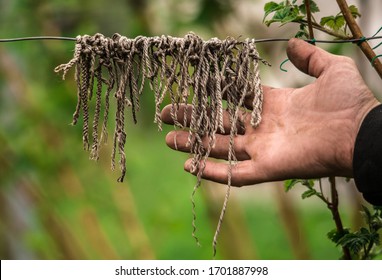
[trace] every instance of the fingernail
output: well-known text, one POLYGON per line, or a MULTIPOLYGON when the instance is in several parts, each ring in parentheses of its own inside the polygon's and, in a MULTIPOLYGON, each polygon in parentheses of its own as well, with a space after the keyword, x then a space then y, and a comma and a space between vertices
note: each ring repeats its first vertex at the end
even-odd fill
POLYGON ((166 144, 170 146, 171 143, 172 145, 175 135, 176 132, 175 131, 171 131, 168 133, 167 134, 165 138, 166 144))
POLYGON ((184 166, 184 170, 191 173, 192 161, 192 159, 188 159, 185 163, 184 166))

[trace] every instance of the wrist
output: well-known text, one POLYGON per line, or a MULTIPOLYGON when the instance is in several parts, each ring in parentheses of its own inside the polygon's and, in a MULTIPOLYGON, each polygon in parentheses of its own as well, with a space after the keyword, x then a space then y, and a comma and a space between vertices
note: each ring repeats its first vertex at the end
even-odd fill
POLYGON ((333 165, 329 168, 333 171, 334 176, 354 177, 354 156, 356 141, 358 135, 361 127, 367 115, 376 107, 380 104, 374 97, 370 91, 368 91, 360 98, 358 103, 340 112, 336 112, 335 116, 330 121, 335 124, 331 128, 333 138, 331 138, 331 143, 335 148, 333 165))

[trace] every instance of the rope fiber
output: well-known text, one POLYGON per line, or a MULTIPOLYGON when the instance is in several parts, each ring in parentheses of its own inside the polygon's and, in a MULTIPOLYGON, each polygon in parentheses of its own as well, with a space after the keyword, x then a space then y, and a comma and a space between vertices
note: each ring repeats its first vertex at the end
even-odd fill
MULTIPOLYGON (((61 72, 64 80, 70 68, 75 68, 75 78, 77 85, 77 106, 72 118, 75 125, 82 114, 83 122, 83 141, 85 150, 90 150, 90 159, 99 159, 100 142, 106 141, 110 104, 113 97, 116 104, 115 122, 111 166, 115 169, 118 154, 121 173, 118 181, 123 182, 126 172, 126 156, 125 152, 126 136, 126 112, 130 110, 135 124, 137 121, 136 114, 140 107, 140 99, 147 81, 152 91, 155 101, 154 121, 162 130, 161 105, 167 95, 171 102, 171 116, 176 128, 189 130, 188 144, 192 155, 191 172, 196 174, 197 180, 192 193, 193 235, 197 242, 195 221, 196 217, 194 196, 196 191, 200 186, 206 162, 214 145, 217 133, 229 134, 230 139, 228 159, 229 163, 229 178, 236 159, 233 147, 234 139, 238 132, 237 124, 242 122, 247 111, 244 107, 245 98, 254 95, 251 113, 251 123, 254 128, 260 124, 263 96, 259 72, 259 62, 269 65, 266 61, 260 58, 256 48, 254 39, 239 40, 232 38, 221 40, 215 38, 205 41, 193 33, 189 33, 183 39, 169 36, 148 37, 140 36, 132 39, 116 34, 110 38, 101 34, 77 36, 74 57, 68 63, 57 66, 54 72, 61 72), (224 132, 223 117, 224 111, 229 115, 230 131, 224 132), (191 101, 192 111, 180 110, 180 105, 185 105, 191 101), (95 95, 95 106, 94 110, 89 107, 94 95, 95 95), (183 123, 179 123, 178 116, 182 112, 183 123), (100 113, 102 106, 104 106, 102 121, 100 113), (90 112, 94 112, 91 124, 90 112), (185 124, 189 124, 187 129, 185 124)), ((216 251, 217 238, 227 205, 231 183, 229 179, 227 193, 213 242, 214 255, 216 251)))

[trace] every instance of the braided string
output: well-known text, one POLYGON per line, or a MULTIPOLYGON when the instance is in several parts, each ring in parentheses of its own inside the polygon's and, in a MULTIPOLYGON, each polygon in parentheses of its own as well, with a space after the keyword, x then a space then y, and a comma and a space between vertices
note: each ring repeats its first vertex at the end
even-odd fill
POLYGON ((126 136, 125 113, 131 109, 133 122, 137 122, 136 113, 140 107, 140 98, 147 80, 154 95, 155 103, 154 123, 162 130, 161 105, 168 94, 171 102, 171 116, 176 128, 184 128, 189 124, 189 132, 188 143, 193 157, 191 171, 197 175, 197 181, 191 195, 193 219, 193 236, 199 244, 196 232, 195 194, 200 185, 207 160, 215 143, 217 133, 225 133, 223 125, 223 111, 228 112, 231 128, 229 132, 230 139, 228 150, 228 187, 213 241, 214 256, 216 252, 217 240, 230 194, 232 171, 236 161, 233 145, 238 131, 237 124, 241 123, 246 112, 243 108, 245 97, 253 95, 253 108, 251 114, 251 125, 255 127, 260 125, 263 97, 259 71, 259 62, 267 64, 258 54, 254 39, 239 40, 232 38, 221 40, 215 38, 205 41, 193 33, 189 33, 183 39, 167 36, 147 37, 141 36, 131 39, 116 33, 110 38, 98 33, 93 36, 86 35, 77 37, 74 55, 70 61, 55 68, 55 72, 62 72, 63 80, 71 68, 75 67, 75 75, 78 91, 78 99, 73 118, 73 124, 77 123, 82 112, 83 120, 83 135, 84 149, 88 151, 91 146, 90 159, 99 160, 100 143, 107 141, 107 131, 110 103, 113 91, 116 104, 115 122, 111 160, 112 169, 115 169, 115 162, 118 153, 121 173, 118 181, 123 182, 126 171, 126 156, 125 152, 126 136), (193 106, 190 113, 185 106, 183 123, 178 122, 178 111, 180 106, 188 103, 190 100, 193 106), (89 104, 92 98, 94 84, 96 100, 92 125, 89 126, 90 113, 89 104), (102 127, 100 127, 101 108, 104 103, 102 127), (92 129, 92 140, 88 139, 92 129), (106 91, 102 89, 106 84, 106 91), (226 100, 225 106, 222 99, 226 100))

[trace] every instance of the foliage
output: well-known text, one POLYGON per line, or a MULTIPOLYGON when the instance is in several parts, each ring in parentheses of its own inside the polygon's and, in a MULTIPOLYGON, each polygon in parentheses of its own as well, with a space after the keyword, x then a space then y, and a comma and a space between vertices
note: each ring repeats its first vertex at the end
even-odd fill
POLYGON ((352 254, 352 259, 372 259, 381 254, 381 250, 378 251, 376 247, 380 245, 380 236, 379 232, 382 227, 382 207, 373 207, 373 211, 370 211, 370 209, 362 205, 362 213, 365 219, 366 227, 361 227, 359 230, 352 232, 348 229, 340 235, 336 229, 329 232, 328 235, 329 239, 333 242, 338 246, 345 246, 349 248, 352 254))
MULTIPOLYGON (((343 30, 344 34, 345 33, 346 26, 346 22, 344 17, 342 13, 338 13, 338 14, 330 16, 322 17, 320 21, 320 25, 324 27, 328 27, 330 29, 334 31, 338 31, 343 30)), ((361 16, 359 12, 357 7, 353 5, 352 4, 349 8, 354 18, 360 17, 361 16)))
POLYGON ((305 192, 303 192, 301 196, 303 200, 304 199, 310 197, 314 195, 318 196, 322 194, 315 190, 314 185, 314 181, 316 180, 310 179, 289 179, 284 182, 285 191, 290 191, 295 185, 299 183, 308 188, 307 189, 305 192))
MULTIPOLYGON (((284 1, 277 3, 272 1, 265 4, 264 9, 264 17, 263 22, 268 26, 274 23, 279 23, 282 25, 289 23, 299 23, 299 30, 296 34, 296 38, 308 38, 307 26, 308 24, 306 6, 303 1, 292 0, 294 1, 284 1), (269 16, 270 20, 266 20, 269 16)), ((333 15, 322 17, 319 22, 315 19, 314 14, 320 11, 316 1, 310 0, 310 11, 312 15, 312 27, 340 38, 347 37, 347 24, 343 15, 340 13, 333 15)), ((349 8, 354 18, 360 17, 361 16, 356 5, 351 5, 349 8)))
MULTIPOLYGON (((362 205, 362 210, 361 212, 365 221, 366 227, 362 227, 358 230, 352 232, 348 227, 341 230, 337 228, 333 229, 327 234, 328 238, 338 246, 350 249, 352 259, 373 259, 382 253, 382 250, 377 248, 380 244, 380 237, 379 232, 382 228, 382 207, 373 206, 373 211, 370 211, 366 206, 362 205)), ((332 202, 327 199, 324 195, 320 186, 320 190, 315 190, 315 180, 309 179, 292 179, 284 181, 284 187, 287 192, 291 190, 296 186, 300 184, 307 188, 302 194, 300 198, 304 199, 310 197, 315 196, 322 200, 326 204, 329 209, 332 207, 332 202)), ((319 181, 319 182, 321 186, 321 181, 319 181)))
MULTIPOLYGON (((279 22, 281 25, 292 22, 299 22, 305 18, 306 13, 306 9, 304 4, 297 5, 297 0, 293 0, 292 2, 288 1, 283 1, 279 3, 273 2, 273 1, 265 4, 264 9, 265 14, 263 20, 266 25, 269 26, 273 23, 279 22), (273 12, 273 17, 269 20, 265 21, 265 19, 273 12)), ((310 1, 311 7, 311 12, 314 13, 319 11, 317 4, 312 0, 310 1)))

